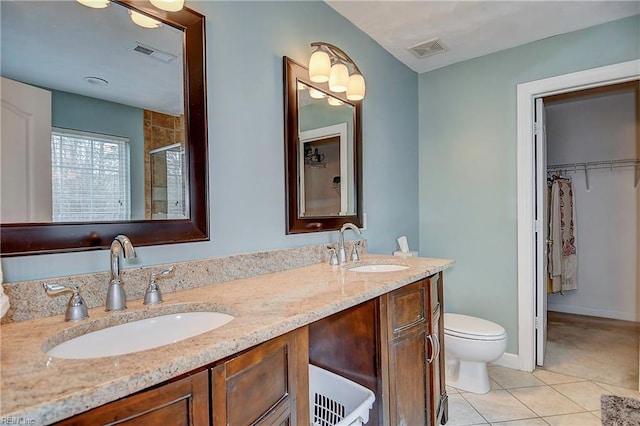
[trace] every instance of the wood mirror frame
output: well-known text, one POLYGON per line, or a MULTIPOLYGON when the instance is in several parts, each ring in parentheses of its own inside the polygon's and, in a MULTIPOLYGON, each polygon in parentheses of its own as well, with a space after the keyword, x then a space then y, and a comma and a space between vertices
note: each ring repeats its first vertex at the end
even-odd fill
POLYGON ((115 2, 155 17, 184 32, 185 129, 185 139, 187 143, 187 160, 190 204, 189 211, 189 219, 177 220, 138 220, 114 222, 82 223, 28 223, 0 224, 0 255, 11 256, 80 251, 108 248, 117 234, 126 234, 136 246, 143 246, 193 241, 209 241, 208 204, 208 160, 206 97, 205 47, 205 16, 186 8, 178 12, 166 12, 153 7, 148 0, 114 0, 115 2))
POLYGON ((350 222, 361 228, 363 227, 362 179, 362 154, 361 101, 356 102, 347 100, 345 94, 330 92, 327 83, 314 83, 309 80, 307 68, 285 56, 283 60, 284 90, 284 131, 285 153, 286 217, 286 233, 291 234, 339 230, 342 225, 350 222), (346 215, 307 217, 300 217, 298 196, 299 192, 299 181, 298 164, 300 144, 299 139, 298 94, 297 83, 298 81, 332 96, 354 107, 353 124, 353 156, 354 162, 353 166, 355 194, 354 199, 356 215, 346 215))

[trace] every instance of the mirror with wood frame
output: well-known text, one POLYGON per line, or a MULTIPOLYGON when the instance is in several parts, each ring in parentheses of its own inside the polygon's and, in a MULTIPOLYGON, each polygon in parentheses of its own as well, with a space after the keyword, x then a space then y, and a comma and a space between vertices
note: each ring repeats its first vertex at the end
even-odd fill
POLYGON ((107 248, 117 234, 126 234, 136 246, 209 240, 205 50, 205 17, 185 7, 176 13, 156 9, 148 0, 114 0, 104 9, 93 9, 74 1, 56 2, 2 2, 2 84, 3 88, 2 207, 0 230, 0 253, 5 256, 77 251, 107 248), (22 102, 22 92, 48 95, 49 105, 36 140, 22 134, 24 142, 5 146, 20 135, 21 105, 5 102, 5 95, 22 102), (57 41, 56 49, 47 49, 46 37, 57 41), (151 27, 141 27, 134 17, 151 22, 151 27), (88 172, 86 164, 77 158, 86 158, 91 167, 88 172), (19 91, 13 96, 4 87, 19 91), (35 72, 40 66, 46 73, 35 72))
POLYGON ((350 222, 362 228, 362 166, 361 103, 347 100, 345 94, 330 92, 326 83, 314 83, 309 80, 307 68, 289 58, 284 56, 284 113, 286 201, 286 230, 288 234, 338 230, 345 223, 350 222))

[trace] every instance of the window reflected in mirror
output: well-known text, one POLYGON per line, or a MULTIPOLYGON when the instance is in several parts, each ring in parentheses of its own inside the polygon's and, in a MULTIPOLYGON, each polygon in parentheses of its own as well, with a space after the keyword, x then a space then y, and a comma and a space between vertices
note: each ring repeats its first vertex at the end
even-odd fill
POLYGON ((53 128, 51 140, 51 165, 52 175, 51 180, 52 194, 51 203, 43 199, 38 209, 44 222, 51 218, 54 222, 103 221, 112 221, 127 220, 131 219, 130 185, 129 172, 130 168, 129 139, 121 137, 64 129, 53 128))

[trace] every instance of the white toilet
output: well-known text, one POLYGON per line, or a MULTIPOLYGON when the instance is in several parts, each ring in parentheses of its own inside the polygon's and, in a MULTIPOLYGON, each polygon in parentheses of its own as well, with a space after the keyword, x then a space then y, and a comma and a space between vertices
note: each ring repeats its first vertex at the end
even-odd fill
POLYGON ((481 394, 487 393, 490 389, 490 383, 486 364, 495 361, 502 356, 506 349, 507 341, 507 334, 503 327, 490 321, 470 316, 452 313, 444 313, 444 320, 446 375, 446 384, 456 388, 470 392, 481 394))

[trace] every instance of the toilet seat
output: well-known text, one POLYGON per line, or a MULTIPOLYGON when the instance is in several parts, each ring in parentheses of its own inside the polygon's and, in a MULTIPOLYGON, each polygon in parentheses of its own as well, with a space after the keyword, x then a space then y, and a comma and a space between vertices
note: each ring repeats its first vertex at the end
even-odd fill
POLYGON ((506 330, 500 325, 487 320, 466 315, 450 313, 444 313, 444 326, 445 334, 471 340, 488 341, 496 341, 506 339, 506 330))

